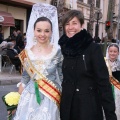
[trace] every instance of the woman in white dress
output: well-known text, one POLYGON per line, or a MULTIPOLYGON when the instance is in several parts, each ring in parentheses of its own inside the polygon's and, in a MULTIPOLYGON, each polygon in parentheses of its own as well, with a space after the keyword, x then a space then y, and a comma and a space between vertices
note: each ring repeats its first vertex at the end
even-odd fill
POLYGON ((106 62, 108 69, 110 77, 110 81, 112 84, 114 99, 115 97, 116 111, 117 119, 120 120, 120 67, 119 52, 119 46, 117 44, 113 43, 112 44, 108 46, 106 54, 106 62))
MULTIPOLYGON (((60 120, 59 109, 61 90, 62 72, 61 74, 62 57, 61 52, 59 48, 50 42, 52 38, 54 38, 52 33, 54 25, 53 26, 51 20, 50 22, 50 17, 47 18, 46 16, 42 17, 44 15, 38 15, 41 16, 36 18, 37 20, 33 23, 35 24, 31 27, 32 22, 29 22, 28 31, 28 35, 30 35, 29 32, 33 26, 34 29, 34 35, 36 43, 32 45, 28 38, 27 39, 27 47, 21 52, 19 56, 25 70, 23 72, 21 82, 19 88, 19 92, 21 93, 21 97, 18 105, 17 110, 13 118, 13 120, 60 120)), ((50 7, 52 7, 52 11, 54 10, 53 14, 54 13, 56 12, 56 8, 52 6, 43 4, 37 4, 32 8, 36 8, 32 11, 31 15, 36 12, 37 7, 42 6, 46 12, 46 9, 50 9, 50 7)), ((41 12, 37 10, 37 13, 41 12)), ((41 8, 37 8, 40 9, 41 11, 41 8)), ((34 21, 34 19, 31 20, 34 21)), ((58 30, 57 28, 56 31, 58 30)))

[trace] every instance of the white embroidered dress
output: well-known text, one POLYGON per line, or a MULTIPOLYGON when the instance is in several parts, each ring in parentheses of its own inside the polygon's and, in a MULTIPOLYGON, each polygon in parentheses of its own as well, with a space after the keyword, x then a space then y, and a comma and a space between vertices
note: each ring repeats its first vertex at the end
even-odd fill
MULTIPOLYGON (((40 92, 39 91, 40 95, 41 101, 40 105, 37 103, 35 93, 34 83, 30 78, 26 71, 24 71, 22 77, 21 81, 24 85, 25 83, 25 88, 22 93, 16 113, 13 119, 14 120, 60 120, 60 115, 58 106, 52 101, 47 97, 40 92)), ((62 72, 61 74, 62 57, 60 49, 53 47, 53 49, 51 53, 47 56, 35 56, 30 49, 27 49, 28 55, 31 61, 35 68, 39 71, 56 85, 59 90, 61 90, 62 72)))
MULTIPOLYGON (((120 54, 118 55, 118 59, 116 61, 112 62, 110 61, 108 53, 108 47, 109 47, 108 45, 106 52, 106 57, 107 61, 106 61, 109 73, 109 75, 112 75, 112 72, 119 71, 120 71, 120 54)), ((116 87, 114 85, 114 93, 115 97, 114 95, 115 99, 115 102, 116 110, 115 110, 117 117, 118 120, 120 120, 120 90, 116 87)), ((116 43, 112 43, 114 46, 114 44, 117 45, 116 43)))
MULTIPOLYGON (((113 97, 115 97, 115 101, 116 111, 115 110, 117 117, 117 119, 120 120, 120 90, 116 87, 114 87, 114 92, 115 96, 113 97)), ((112 72, 120 71, 120 61, 117 59, 116 61, 112 62, 109 60, 110 67, 112 72)))

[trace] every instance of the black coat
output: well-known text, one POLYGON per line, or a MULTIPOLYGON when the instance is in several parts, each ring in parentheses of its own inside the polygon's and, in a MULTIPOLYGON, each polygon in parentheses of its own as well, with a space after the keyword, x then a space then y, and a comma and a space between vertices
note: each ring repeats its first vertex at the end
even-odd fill
POLYGON ((86 30, 82 30, 82 31, 78 33, 74 36, 71 38, 69 38, 65 35, 62 36, 59 41, 64 58, 62 67, 63 73, 62 94, 61 98, 60 111, 61 120, 103 120, 103 116, 102 107, 103 107, 106 116, 106 120, 117 120, 115 113, 115 105, 112 92, 111 85, 109 81, 109 77, 108 72, 102 53, 101 49, 99 45, 92 42, 92 38, 86 30))
POLYGON ((21 64, 21 63, 18 57, 14 57, 18 55, 14 50, 15 49, 7 49, 7 54, 9 57, 13 65, 14 64, 16 66, 20 66, 21 64))

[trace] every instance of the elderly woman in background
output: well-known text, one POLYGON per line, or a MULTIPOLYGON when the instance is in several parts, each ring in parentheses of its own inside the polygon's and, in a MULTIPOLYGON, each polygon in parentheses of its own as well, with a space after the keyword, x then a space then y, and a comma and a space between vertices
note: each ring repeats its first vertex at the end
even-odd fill
POLYGON ((14 48, 14 43, 10 42, 8 42, 7 45, 7 54, 9 57, 13 65, 14 63, 16 70, 20 71, 18 70, 20 70, 21 63, 18 57, 18 53, 17 52, 14 48))

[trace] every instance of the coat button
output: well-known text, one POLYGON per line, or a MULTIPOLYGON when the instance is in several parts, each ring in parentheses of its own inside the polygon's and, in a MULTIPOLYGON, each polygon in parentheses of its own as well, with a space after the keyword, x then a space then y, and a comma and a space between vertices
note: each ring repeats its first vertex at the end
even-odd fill
POLYGON ((79 91, 78 87, 76 90, 77 91, 79 91))
POLYGON ((63 68, 66 68, 66 66, 63 66, 63 68))
POLYGON ((91 87, 89 87, 89 90, 93 90, 93 88, 91 87))

